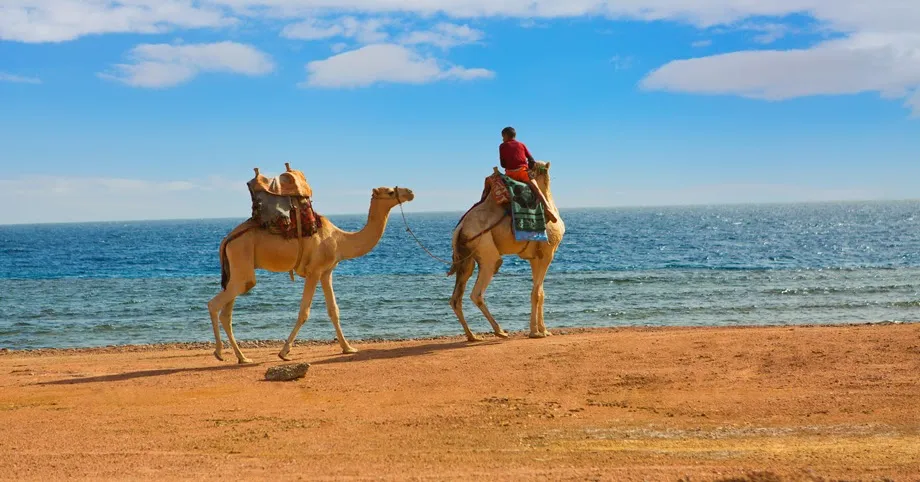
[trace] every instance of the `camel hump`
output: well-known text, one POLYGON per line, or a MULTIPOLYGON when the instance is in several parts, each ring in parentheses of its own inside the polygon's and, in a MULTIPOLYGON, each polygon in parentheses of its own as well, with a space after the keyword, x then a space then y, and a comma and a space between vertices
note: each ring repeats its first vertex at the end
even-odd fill
POLYGON ((312 198, 312 189, 302 171, 291 168, 289 163, 285 163, 286 171, 273 178, 269 178, 261 174, 258 168, 255 168, 255 177, 247 183, 252 194, 263 192, 277 196, 291 197, 312 198))

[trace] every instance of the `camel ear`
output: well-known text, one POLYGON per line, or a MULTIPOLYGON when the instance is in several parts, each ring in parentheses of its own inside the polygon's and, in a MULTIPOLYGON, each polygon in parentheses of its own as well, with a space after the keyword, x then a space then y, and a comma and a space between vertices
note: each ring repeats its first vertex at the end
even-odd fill
POLYGON ((550 168, 551 163, 548 160, 546 163, 546 170, 548 171, 550 168))

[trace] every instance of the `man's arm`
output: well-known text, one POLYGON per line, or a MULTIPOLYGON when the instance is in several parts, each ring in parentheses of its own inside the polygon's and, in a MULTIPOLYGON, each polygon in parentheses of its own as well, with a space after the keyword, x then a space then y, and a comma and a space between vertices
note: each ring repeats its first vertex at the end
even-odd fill
POLYGON ((528 163, 528 167, 529 169, 533 169, 535 165, 535 160, 533 156, 531 154, 526 146, 527 145, 524 145, 525 155, 527 159, 528 163))
POLYGON ((500 144, 499 149, 499 156, 500 164, 502 168, 506 168, 504 159, 502 155, 502 147, 500 144))

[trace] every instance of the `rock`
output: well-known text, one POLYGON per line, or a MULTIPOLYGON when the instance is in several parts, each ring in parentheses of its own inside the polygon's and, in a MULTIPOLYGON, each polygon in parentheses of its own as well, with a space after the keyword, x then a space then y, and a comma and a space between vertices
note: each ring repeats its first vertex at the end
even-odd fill
POLYGON ((272 367, 267 370, 265 374, 265 379, 269 381, 292 381, 304 377, 310 366, 310 363, 300 363, 298 364, 291 364, 272 367))

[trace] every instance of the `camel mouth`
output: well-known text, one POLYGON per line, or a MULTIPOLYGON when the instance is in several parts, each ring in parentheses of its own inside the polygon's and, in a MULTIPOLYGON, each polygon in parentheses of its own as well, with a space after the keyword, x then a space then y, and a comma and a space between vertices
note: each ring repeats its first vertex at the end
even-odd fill
POLYGON ((412 190, 407 188, 399 188, 395 190, 394 194, 398 202, 402 203, 403 202, 409 202, 414 200, 415 196, 412 190))

